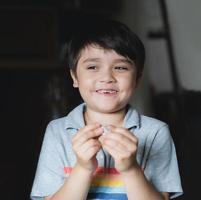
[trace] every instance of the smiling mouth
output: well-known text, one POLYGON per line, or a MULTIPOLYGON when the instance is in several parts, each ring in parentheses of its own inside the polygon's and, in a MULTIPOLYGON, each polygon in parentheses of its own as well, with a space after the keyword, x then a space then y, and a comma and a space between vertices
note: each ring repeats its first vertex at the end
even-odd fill
POLYGON ((119 91, 112 89, 100 89, 95 91, 98 93, 101 94, 115 94, 119 91))

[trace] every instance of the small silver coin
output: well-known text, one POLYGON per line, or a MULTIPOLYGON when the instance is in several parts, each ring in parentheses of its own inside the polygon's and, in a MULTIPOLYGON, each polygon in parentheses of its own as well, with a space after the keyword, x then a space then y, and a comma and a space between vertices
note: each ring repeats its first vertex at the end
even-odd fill
POLYGON ((104 135, 108 133, 109 131, 109 130, 106 124, 105 126, 101 126, 103 127, 103 132, 104 130, 103 135, 104 135))

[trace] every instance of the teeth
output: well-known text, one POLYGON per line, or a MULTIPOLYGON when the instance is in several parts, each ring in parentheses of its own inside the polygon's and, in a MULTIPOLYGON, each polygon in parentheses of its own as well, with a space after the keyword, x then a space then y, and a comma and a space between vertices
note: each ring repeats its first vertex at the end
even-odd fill
POLYGON ((111 94, 116 93, 116 90, 98 90, 97 92, 104 94, 107 93, 111 94))

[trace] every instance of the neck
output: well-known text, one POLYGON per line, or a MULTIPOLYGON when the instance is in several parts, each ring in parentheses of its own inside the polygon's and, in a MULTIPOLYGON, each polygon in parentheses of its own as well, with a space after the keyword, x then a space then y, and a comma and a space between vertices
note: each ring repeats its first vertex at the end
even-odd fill
POLYGON ((84 114, 85 122, 86 124, 99 123, 103 125, 112 125, 120 127, 124 126, 123 125, 124 119, 126 111, 126 108, 125 108, 113 113, 102 113, 91 110, 87 108, 84 114))

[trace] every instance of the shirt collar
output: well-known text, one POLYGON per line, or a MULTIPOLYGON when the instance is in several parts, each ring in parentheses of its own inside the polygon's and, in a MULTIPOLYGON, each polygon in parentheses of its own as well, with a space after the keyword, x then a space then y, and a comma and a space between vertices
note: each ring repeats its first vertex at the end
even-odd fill
MULTIPOLYGON (((65 122, 65 128, 68 129, 79 129, 85 126, 85 124, 83 114, 85 110, 86 106, 86 104, 84 103, 82 103, 71 111, 67 116, 65 122)), ((140 116, 139 114, 136 110, 131 107, 133 106, 128 105, 127 113, 126 114, 124 120, 124 127, 128 129, 135 128, 139 128, 140 126, 140 116)))
POLYGON ((84 113, 86 104, 84 103, 81 104, 72 110, 67 116, 65 122, 65 128, 68 129, 79 129, 85 126, 85 124, 83 114, 84 113))
POLYGON ((133 109, 131 105, 128 105, 127 113, 126 114, 124 120, 124 127, 127 129, 136 128, 140 128, 140 114, 134 109, 133 109))

